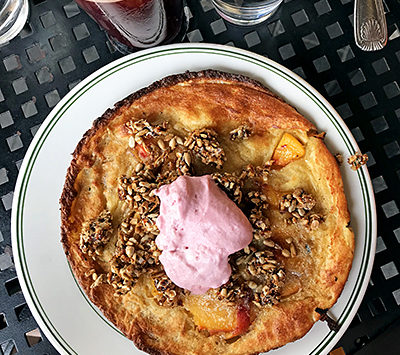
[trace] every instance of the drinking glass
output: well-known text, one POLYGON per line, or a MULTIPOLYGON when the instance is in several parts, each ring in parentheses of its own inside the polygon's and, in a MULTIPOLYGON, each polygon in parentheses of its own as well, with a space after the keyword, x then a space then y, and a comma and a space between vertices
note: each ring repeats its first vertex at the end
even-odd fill
POLYGON ((133 52, 137 50, 152 47, 158 45, 181 41, 185 35, 186 29, 186 19, 184 12, 183 0, 76 0, 79 6, 91 16, 99 25, 105 29, 111 41, 120 52, 125 53, 133 52))
POLYGON ((221 17, 230 22, 239 25, 252 25, 257 24, 269 18, 276 10, 283 0, 212 0, 214 7, 221 17))
POLYGON ((22 29, 26 22, 28 15, 29 11, 28 0, 0 0, 0 45, 7 42, 16 36, 22 29))

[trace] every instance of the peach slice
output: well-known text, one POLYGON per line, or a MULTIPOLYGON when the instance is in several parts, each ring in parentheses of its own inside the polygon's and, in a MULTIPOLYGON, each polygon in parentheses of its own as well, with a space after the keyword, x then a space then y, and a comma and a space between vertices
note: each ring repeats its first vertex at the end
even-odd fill
POLYGON ((295 160, 300 158, 305 155, 305 150, 302 144, 292 135, 288 133, 284 133, 275 150, 272 157, 276 165, 285 166, 295 160))
POLYGON ((194 321, 199 329, 206 329, 211 335, 221 333, 227 339, 243 334, 248 328, 250 324, 250 313, 248 308, 243 305, 232 305, 227 302, 214 299, 208 295, 189 295, 185 301, 185 307, 193 316, 194 321))

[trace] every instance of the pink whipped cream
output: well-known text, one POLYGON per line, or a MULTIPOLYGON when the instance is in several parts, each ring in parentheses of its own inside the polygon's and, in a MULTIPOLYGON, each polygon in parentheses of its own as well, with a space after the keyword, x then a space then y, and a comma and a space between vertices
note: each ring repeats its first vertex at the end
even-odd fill
POLYGON ((155 192, 161 201, 160 214, 156 222, 160 232, 156 239, 156 244, 162 251, 160 260, 168 276, 175 284, 196 294, 201 294, 212 288, 216 288, 227 282, 231 273, 231 268, 228 262, 228 256, 233 253, 246 247, 252 241, 252 226, 244 214, 236 205, 216 184, 209 175, 198 177, 182 176, 169 185, 164 185, 155 192))

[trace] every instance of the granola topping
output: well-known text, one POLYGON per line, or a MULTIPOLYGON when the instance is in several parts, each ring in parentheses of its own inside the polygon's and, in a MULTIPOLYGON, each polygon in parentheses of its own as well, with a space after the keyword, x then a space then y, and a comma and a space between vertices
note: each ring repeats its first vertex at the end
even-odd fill
POLYGON ((316 203, 315 199, 309 194, 305 193, 305 191, 299 188, 294 190, 292 194, 288 194, 283 197, 279 204, 279 208, 281 212, 286 211, 292 214, 294 217, 299 218, 304 216, 306 212, 310 211, 314 207, 316 203))
POLYGON ((286 276, 283 268, 277 261, 274 255, 274 250, 268 247, 262 250, 253 245, 233 255, 231 262, 233 271, 229 282, 215 290, 218 299, 225 299, 231 302, 235 302, 244 298, 260 307, 278 303, 280 299, 280 290, 284 282, 286 276))
POLYGON ((159 256, 160 252, 156 246, 154 241, 156 236, 152 233, 146 233, 146 224, 137 212, 134 215, 127 218, 122 222, 118 231, 118 238, 115 253, 111 263, 111 271, 108 275, 107 282, 113 286, 117 294, 124 294, 130 291, 137 281, 140 276, 145 273, 150 275, 160 270, 159 256))
POLYGON ((297 223, 311 229, 312 230, 317 228, 319 224, 323 222, 323 218, 320 214, 310 212, 316 204, 315 200, 311 194, 307 194, 304 190, 298 188, 292 192, 294 193, 283 195, 279 204, 279 209, 281 213, 287 212, 291 215, 286 221, 289 223, 297 223))
POLYGON ((119 177, 118 192, 120 200, 125 201, 130 204, 134 210, 137 210, 141 213, 151 212, 158 208, 159 202, 157 197, 152 194, 152 191, 157 188, 157 184, 148 180, 143 176, 137 176, 128 178, 124 176, 120 178, 119 177))
POLYGON ((139 119, 141 120, 127 122, 125 126, 126 126, 127 130, 131 133, 134 138, 135 142, 140 144, 144 138, 155 137, 165 135, 168 123, 163 121, 163 124, 154 126, 150 124, 147 120, 143 119, 139 119))
POLYGON ((186 139, 184 145, 198 156, 204 164, 210 164, 214 165, 218 168, 221 168, 224 163, 226 159, 225 153, 223 149, 217 139, 217 134, 214 130, 206 128, 201 129, 193 131, 186 139))
POLYGON ((108 242, 111 236, 112 227, 111 220, 111 216, 110 212, 105 210, 106 211, 102 211, 98 217, 84 224, 82 230, 80 237, 80 242, 79 246, 82 252, 94 258, 96 254, 102 254, 102 249, 108 242))
POLYGON ((253 228, 253 234, 254 240, 259 241, 264 241, 270 238, 272 234, 270 227, 270 223, 268 217, 265 216, 265 213, 268 207, 268 203, 266 201, 266 196, 258 191, 251 191, 247 193, 247 198, 250 204, 253 206, 249 214, 249 220, 252 224, 253 228))
POLYGON ((235 129, 230 132, 230 139, 233 141, 237 139, 247 139, 251 136, 252 132, 248 126, 242 125, 235 129))
POLYGON ((259 181, 263 183, 267 182, 270 171, 273 164, 273 160, 270 160, 264 164, 259 166, 247 165, 242 171, 240 175, 239 174, 240 179, 254 179, 259 181))
MULTIPOLYGON (((169 184, 182 175, 196 175, 196 164, 204 164, 221 169, 226 159, 225 153, 217 139, 217 134, 213 129, 205 128, 191 132, 187 137, 176 136, 166 123, 154 125, 142 119, 137 121, 130 121, 125 126, 130 136, 128 140, 127 148, 132 149, 139 159, 132 176, 121 176, 118 180, 118 198, 124 202, 128 212, 118 228, 114 255, 111 261, 111 270, 106 274, 92 270, 87 276, 93 279, 92 287, 96 287, 103 283, 108 283, 114 288, 116 295, 122 295, 132 290, 139 278, 144 274, 153 279, 155 289, 154 296, 156 302, 163 306, 175 306, 179 304, 181 297, 186 291, 176 285, 168 278, 159 259, 161 253, 154 241, 160 232, 155 222, 159 214, 160 202, 154 191, 162 185, 169 184)), ((294 244, 285 249, 271 239, 272 234, 269 221, 266 215, 268 207, 266 196, 261 193, 261 186, 267 182, 272 163, 271 161, 260 166, 249 165, 237 173, 221 172, 212 172, 212 178, 217 184, 245 213, 253 228, 253 241, 249 246, 231 255, 229 260, 232 270, 231 277, 227 283, 218 288, 208 290, 220 299, 236 302, 244 298, 260 307, 277 303, 280 297, 280 290, 285 279, 284 267, 277 261, 277 254, 293 257, 297 254, 294 244)), ((110 240, 112 233, 111 214, 104 210, 98 217, 85 225, 81 237, 80 246, 83 252, 95 258, 101 254, 102 249, 110 240)), ((311 196, 296 190, 289 198, 287 194, 281 204, 284 211, 290 208, 291 218, 295 218, 294 212, 300 214, 303 208, 308 225, 314 227, 323 220, 320 216, 308 212, 316 205, 311 196), (290 200, 290 206, 285 207, 290 200)), ((232 140, 248 138, 252 133, 246 126, 241 126, 229 133, 232 140)))
POLYGON ((353 170, 357 170, 362 167, 361 166, 366 164, 368 160, 368 155, 366 154, 361 154, 360 152, 356 152, 356 153, 348 158, 347 162, 351 165, 351 169, 353 170))
POLYGON ((214 180, 217 184, 232 200, 238 204, 240 204, 242 200, 243 179, 231 173, 226 172, 224 173, 215 173, 211 175, 214 180))
POLYGON ((191 175, 192 160, 192 156, 190 152, 186 151, 182 152, 177 152, 176 155, 177 158, 176 163, 176 169, 178 176, 183 175, 191 175))
POLYGON ((180 301, 179 297, 181 293, 181 289, 174 284, 165 274, 164 272, 160 272, 160 273, 153 275, 154 284, 157 291, 156 296, 157 303, 162 306, 176 306, 180 301))

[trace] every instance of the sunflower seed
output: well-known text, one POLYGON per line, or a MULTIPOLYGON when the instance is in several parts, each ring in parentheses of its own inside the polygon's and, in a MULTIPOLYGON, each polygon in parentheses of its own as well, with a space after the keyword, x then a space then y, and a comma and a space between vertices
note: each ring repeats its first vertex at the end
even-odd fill
POLYGON ((160 148, 162 151, 166 150, 165 142, 164 141, 160 139, 157 143, 160 148))
POLYGON ((290 251, 291 257, 295 257, 297 254, 296 249, 294 245, 295 244, 290 244, 290 251))
POLYGON ((135 140, 136 139, 132 136, 130 136, 128 144, 130 148, 134 148, 136 143, 135 140))
POLYGON ((282 255, 285 257, 290 257, 290 253, 287 249, 283 249, 282 251, 282 255))

